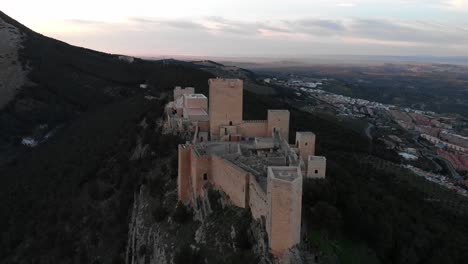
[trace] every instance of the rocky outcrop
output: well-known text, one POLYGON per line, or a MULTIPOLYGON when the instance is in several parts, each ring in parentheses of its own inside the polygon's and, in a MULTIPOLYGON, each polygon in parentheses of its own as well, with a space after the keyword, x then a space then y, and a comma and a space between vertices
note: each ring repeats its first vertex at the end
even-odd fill
MULTIPOLYGON (((182 205, 177 204, 177 195, 175 189, 168 189, 163 196, 162 201, 158 202, 152 197, 148 186, 142 185, 141 189, 135 196, 129 227, 128 240, 126 252, 126 264, 158 263, 190 263, 196 260, 200 263, 222 263, 227 261, 247 259, 254 259, 256 263, 268 264, 273 262, 268 250, 267 237, 264 227, 261 222, 252 220, 249 210, 238 208, 229 203, 224 195, 212 190, 205 196, 196 201, 197 205, 188 211, 188 219, 180 219, 177 207, 182 205), (161 221, 155 220, 156 210, 167 210, 167 216, 161 221), (154 203, 160 203, 160 206, 155 207, 154 203)), ((166 182, 166 187, 171 188, 172 184, 166 182)))
POLYGON ((12 25, 7 23, 0 18, 0 109, 2 109, 9 101, 13 99, 18 90, 26 83, 28 70, 24 69, 18 57, 18 53, 21 47, 21 44, 25 38, 25 35, 17 28, 12 25))
POLYGON ((147 155, 149 147, 149 145, 147 144, 143 144, 141 139, 140 137, 137 141, 137 145, 136 145, 132 155, 130 158, 131 162, 132 161, 138 160, 143 158, 147 155))
POLYGON ((135 195, 129 227, 129 234, 126 255, 126 263, 130 264, 157 263, 165 264, 167 263, 171 263, 171 257, 170 250, 167 246, 164 235, 159 224, 155 224, 151 223, 151 219, 148 214, 149 204, 146 192, 145 186, 142 186, 139 193, 135 195))

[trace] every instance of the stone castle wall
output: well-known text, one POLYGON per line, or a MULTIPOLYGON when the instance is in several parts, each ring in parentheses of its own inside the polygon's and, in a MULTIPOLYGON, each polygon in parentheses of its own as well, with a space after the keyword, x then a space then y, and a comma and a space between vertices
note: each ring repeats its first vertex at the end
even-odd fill
POLYGON ((244 208, 248 208, 248 190, 249 176, 247 172, 231 163, 217 156, 213 155, 211 159, 211 181, 213 185, 226 193, 234 204, 239 207, 244 208))
POLYGON ((193 191, 197 196, 201 196, 203 193, 203 186, 208 180, 210 168, 210 158, 207 156, 198 156, 192 148, 191 155, 191 179, 192 183, 193 191))
POLYGON ((261 217, 266 217, 267 215, 267 211, 269 207, 267 202, 267 198, 266 194, 260 186, 255 179, 254 175, 250 175, 249 188, 249 204, 253 218, 256 219, 261 219, 261 217))
POLYGON ((191 148, 184 145, 179 145, 178 154, 178 196, 180 201, 186 203, 191 200, 190 181, 190 177, 191 167, 190 163, 191 157, 191 148))
POLYGON ((184 105, 188 108, 199 108, 207 110, 208 108, 208 98, 204 97, 196 97, 184 96, 184 105))
POLYGON ((266 121, 253 121, 255 122, 244 121, 243 123, 238 126, 239 132, 242 136, 247 137, 266 137, 267 135, 267 131, 268 125, 266 121))

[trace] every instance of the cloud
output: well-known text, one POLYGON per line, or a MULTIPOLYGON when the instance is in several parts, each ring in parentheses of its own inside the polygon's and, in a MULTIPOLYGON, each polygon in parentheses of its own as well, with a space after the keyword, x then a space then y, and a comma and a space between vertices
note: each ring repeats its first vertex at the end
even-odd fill
POLYGON ((457 30, 452 28, 448 25, 443 25, 429 22, 419 23, 414 21, 410 23, 400 22, 393 22, 388 20, 368 19, 356 19, 351 22, 348 30, 347 35, 379 40, 414 42, 435 44, 459 42, 468 42, 468 36, 457 30))
MULTIPOLYGON (((316 38, 322 38, 339 37, 343 38, 373 40, 390 43, 397 42, 432 44, 436 45, 446 43, 468 44, 468 30, 463 27, 441 23, 421 21, 404 21, 380 19, 346 19, 336 20, 328 19, 306 18, 294 20, 268 21, 256 21, 250 22, 228 19, 218 16, 212 16, 194 20, 180 19, 170 19, 139 17, 128 18, 127 23, 121 22, 118 27, 129 27, 128 22, 135 28, 141 27, 147 30, 177 29, 183 31, 195 31, 214 34, 218 36, 223 35, 233 35, 247 38, 256 37, 261 37, 266 30, 271 37, 288 35, 293 38, 299 35, 304 35, 316 38)), ((66 22, 78 25, 97 28, 104 26, 108 27, 112 23, 96 21, 72 19, 66 22)))
POLYGON ((225 33, 241 35, 254 35, 259 34, 259 24, 255 22, 248 22, 232 20, 227 19, 223 17, 217 16, 205 17, 206 22, 211 26, 212 31, 219 33, 225 33))
POLYGON ((139 24, 144 25, 155 25, 164 26, 181 29, 193 29, 204 30, 206 29, 202 24, 195 22, 187 20, 180 20, 172 19, 174 20, 162 19, 147 18, 141 17, 133 17, 128 19, 130 20, 128 21, 139 24))
MULTIPOLYGON (((334 53, 345 51, 349 53, 358 53, 365 54, 369 52, 385 54, 389 51, 396 53, 405 52, 410 53, 443 54, 464 53, 468 52, 468 29, 461 24, 451 24, 446 22, 420 21, 407 21, 383 19, 343 19, 305 18, 285 20, 264 20, 252 21, 228 19, 220 16, 213 16, 194 19, 170 19, 146 17, 132 17, 117 23, 108 22, 73 20, 68 21, 86 29, 87 36, 74 39, 88 39, 90 35, 98 41, 106 42, 105 38, 119 41, 111 41, 115 52, 134 49, 139 52, 150 53, 149 49, 162 49, 166 52, 192 54, 228 54, 283 53, 299 54, 311 52, 334 53), (190 46, 185 45, 190 38, 190 46), (92 34, 93 28, 96 33, 92 34)), ((108 41, 103 47, 111 46, 108 41)), ((88 41, 83 43, 88 46, 88 41)))
POLYGON ((94 20, 76 19, 69 19, 65 20, 65 21, 72 24, 81 25, 102 25, 107 24, 107 22, 94 20))
POLYGON ((351 7, 355 7, 357 4, 353 2, 340 2, 336 4, 336 6, 341 7, 347 7, 347 8, 351 7))
POLYGON ((295 21, 291 21, 288 23, 296 32, 310 34, 319 36, 322 35, 336 35, 346 31, 346 29, 342 22, 340 21, 321 19, 302 19, 295 21))
POLYGON ((447 0, 449 1, 445 1, 449 8, 456 10, 464 10, 468 9, 468 0, 447 0))

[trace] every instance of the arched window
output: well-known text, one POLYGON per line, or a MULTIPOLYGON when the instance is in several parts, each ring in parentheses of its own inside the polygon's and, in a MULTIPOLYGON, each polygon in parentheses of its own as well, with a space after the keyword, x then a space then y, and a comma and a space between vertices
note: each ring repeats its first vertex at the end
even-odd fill
POLYGON ((231 120, 229 123, 229 124, 231 127, 233 123, 232 122, 231 120))
POLYGON ((318 174, 318 170, 315 170, 315 174, 318 174))
POLYGON ((307 144, 309 143, 305 142, 305 146, 309 145, 307 144))
POLYGON ((208 180, 207 175, 207 173, 204 173, 203 176, 203 180, 206 180, 204 181, 208 180))

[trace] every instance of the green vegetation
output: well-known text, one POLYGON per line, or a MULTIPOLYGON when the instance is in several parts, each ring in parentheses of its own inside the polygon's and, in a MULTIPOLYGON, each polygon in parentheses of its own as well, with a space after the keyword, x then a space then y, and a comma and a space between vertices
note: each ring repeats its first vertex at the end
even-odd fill
POLYGON ((459 65, 437 64, 387 64, 353 65, 315 65, 296 67, 280 67, 268 69, 259 69, 258 71, 265 74, 290 78, 290 74, 307 78, 328 79, 322 87, 323 89, 333 93, 389 104, 442 113, 455 113, 468 117, 468 97, 466 91, 468 84, 468 67, 459 65))
MULTIPOLYGON (((468 201, 456 194, 424 179, 414 175, 398 166, 399 158, 397 154, 388 150, 378 142, 370 142, 365 136, 333 118, 318 114, 311 114, 291 109, 291 132, 309 130, 317 133, 317 154, 327 156, 327 180, 305 181, 303 193, 303 220, 308 228, 307 239, 314 245, 318 245, 325 255, 332 253, 343 263, 352 263, 358 259, 362 263, 463 263, 468 257, 468 229, 466 224, 468 220, 468 201), (326 234, 318 239, 318 234, 326 234)), ((284 102, 288 95, 285 91, 283 98, 271 99, 249 94, 244 99, 244 107, 248 117, 263 118, 256 113, 263 113, 270 108, 290 108, 284 102)))
MULTIPOLYGON (((32 70, 30 78, 37 85, 24 88, 0 115, 0 160, 8 154, 8 162, 0 162, 0 247, 0 261, 7 263, 124 263, 129 217, 135 192, 145 184, 150 203, 148 216, 149 222, 164 225, 175 239, 176 263, 196 263, 206 260, 210 263, 259 263, 251 249, 256 239, 250 231, 251 217, 247 210, 229 207, 224 208, 217 202, 219 194, 210 193, 210 202, 216 210, 206 220, 206 242, 191 248, 198 225, 191 217, 191 212, 184 206, 167 203, 166 194, 175 189, 176 147, 179 137, 162 135, 155 122, 162 114, 163 100, 146 100, 145 95, 159 97, 169 92, 176 85, 190 85, 207 94, 207 80, 211 75, 186 64, 142 61, 137 59, 132 65, 121 61, 115 56, 78 48, 39 35, 23 28, 29 37, 21 54, 24 63, 29 62, 32 70), (52 138, 32 150, 20 147, 19 140, 42 123, 61 127, 52 138), (149 145, 149 154, 135 160, 129 160, 138 142, 149 145), (236 230, 235 244, 238 251, 234 252, 230 243, 231 226, 236 230), (152 87, 145 91, 137 88, 143 81, 152 87), (143 120, 148 121, 146 129, 139 125, 143 120), (168 224, 169 216, 175 220, 168 224)), ((244 119, 266 119, 266 109, 291 109, 291 137, 296 131, 311 130, 317 134, 317 154, 327 156, 327 179, 304 182, 303 221, 306 227, 306 244, 324 260, 338 260, 343 263, 464 263, 468 257, 468 209, 466 199, 411 174, 389 161, 398 161, 398 156, 377 142, 371 142, 355 128, 360 124, 346 124, 328 115, 300 112, 285 102, 291 102, 287 91, 278 90, 276 99, 244 91, 244 119)), ((152 247, 145 245, 137 249, 138 254, 148 260, 152 247)))
POLYGON ((187 206, 182 203, 178 203, 176 207, 175 211, 173 215, 173 219, 178 223, 184 223, 192 219, 192 215, 191 211, 187 206))
MULTIPOLYGON (((163 194, 160 187, 165 183, 157 178, 163 176, 148 177, 152 170, 174 155, 178 137, 161 135, 154 123, 162 116, 164 100, 147 100, 144 96, 162 97, 171 92, 174 85, 207 86, 207 80, 211 75, 185 63, 136 60, 132 63, 120 61, 117 56, 75 47, 40 35, 25 28, 1 12, 0 17, 23 30, 28 36, 20 55, 24 66, 31 67, 30 80, 35 84, 23 88, 12 102, 0 112, 0 197, 3 201, 0 205, 0 262, 72 263, 77 261, 83 263, 122 263, 127 239, 129 215, 135 192, 144 182, 152 187, 155 201, 153 210, 159 212, 152 216, 159 221, 164 221, 170 213, 165 205, 157 202, 163 194), (20 145, 21 137, 30 135, 35 128, 46 123, 50 129, 57 128, 54 135, 45 142, 32 149, 20 145), (149 145, 148 155, 136 160, 129 160, 139 140, 149 145), (138 88, 140 83, 147 83, 150 87, 146 90, 138 88), (145 130, 139 125, 145 119, 149 126, 145 130)), ((174 178, 173 157, 168 164, 160 167, 164 177, 174 178)))
POLYGON ((381 263, 370 249, 365 245, 356 243, 356 242, 344 239, 338 240, 330 239, 327 232, 315 229, 308 243, 309 248, 314 252, 321 252, 317 259, 323 263, 333 263, 338 260, 339 263, 356 264, 377 264, 381 263))

